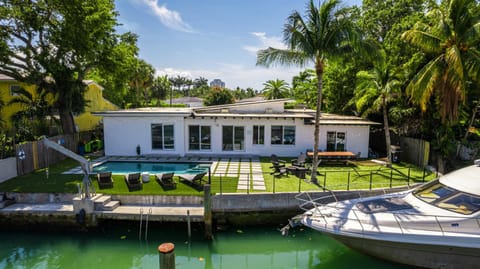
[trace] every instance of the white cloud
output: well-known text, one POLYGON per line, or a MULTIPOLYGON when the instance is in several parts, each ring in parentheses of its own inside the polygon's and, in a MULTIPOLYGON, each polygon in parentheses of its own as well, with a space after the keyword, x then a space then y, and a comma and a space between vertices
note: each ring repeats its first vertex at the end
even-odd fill
POLYGON ((185 69, 167 68, 157 68, 156 71, 156 76, 160 76, 167 75, 170 77, 174 77, 179 76, 186 77, 190 79, 194 79, 199 77, 203 77, 207 78, 219 76, 220 74, 214 71, 206 70, 193 70, 195 69, 189 70, 185 69))
POLYGON ((269 47, 271 47, 281 49, 285 49, 287 48, 280 37, 275 36, 271 36, 271 37, 267 36, 265 32, 252 32, 251 34, 257 38, 260 44, 256 46, 247 45, 243 47, 243 49, 251 53, 256 54, 258 50, 265 49, 269 47))
POLYGON ((169 10, 164 3, 163 5, 158 3, 158 0, 139 0, 148 7, 153 14, 158 17, 162 24, 171 29, 184 32, 191 33, 195 32, 194 30, 188 23, 184 22, 181 16, 177 11, 169 10))

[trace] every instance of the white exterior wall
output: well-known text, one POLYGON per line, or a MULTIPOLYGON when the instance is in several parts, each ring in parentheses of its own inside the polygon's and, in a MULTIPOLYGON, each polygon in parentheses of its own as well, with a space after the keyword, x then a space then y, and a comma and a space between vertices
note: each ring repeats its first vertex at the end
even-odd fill
MULTIPOLYGON (((221 117, 214 118, 210 117, 185 118, 181 116, 159 117, 110 117, 104 116, 105 155, 129 156, 136 155, 136 146, 141 145, 141 154, 176 155, 182 156, 187 155, 251 155, 268 156, 275 154, 282 156, 296 156, 308 149, 313 149, 313 143, 314 125, 305 125, 302 119, 286 119, 282 117, 274 118, 263 118, 221 117), (151 123, 174 124, 175 150, 151 150, 151 123), (211 127, 211 150, 188 150, 188 125, 205 125, 211 127), (222 151, 222 129, 223 125, 234 126, 243 126, 245 131, 245 145, 243 151, 222 151), (271 145, 271 125, 295 126, 295 145, 271 145), (265 145, 252 145, 253 125, 265 125, 265 145)), ((346 150, 356 153, 361 152, 361 157, 368 157, 369 133, 369 126, 331 125, 320 125, 319 149, 326 150, 327 131, 346 132, 346 150)))
POLYGON ((158 117, 104 117, 104 125, 105 155, 112 156, 133 156, 137 154, 136 149, 137 145, 140 145, 142 155, 148 154, 183 155, 184 153, 184 144, 180 138, 185 137, 184 130, 184 118, 180 116, 158 117), (169 125, 174 124, 174 130, 175 142, 174 149, 162 150, 152 149, 151 132, 151 124, 157 124, 159 123, 169 125))

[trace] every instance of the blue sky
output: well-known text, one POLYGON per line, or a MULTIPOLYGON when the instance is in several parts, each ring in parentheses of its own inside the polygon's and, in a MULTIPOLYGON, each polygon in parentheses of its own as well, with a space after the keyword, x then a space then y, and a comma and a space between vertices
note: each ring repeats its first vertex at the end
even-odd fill
MULTIPOLYGON (((268 68, 256 66, 256 51, 270 46, 279 48, 283 46, 282 39, 282 30, 286 18, 295 9, 303 14, 307 0, 243 0, 239 1, 217 0, 170 0, 166 1, 158 0, 116 0, 116 9, 120 13, 118 20, 122 25, 118 27, 120 32, 131 31, 139 35, 138 46, 141 50, 138 56, 154 66, 158 75, 167 74, 171 76, 182 75, 194 79, 200 76, 204 77, 211 81, 216 78, 223 80, 228 88, 233 89, 238 86, 242 88, 251 87, 258 90, 263 89, 263 83, 271 79, 283 79, 290 84, 293 76, 298 74, 301 69, 294 67, 272 67, 268 68)), ((343 0, 343 6, 361 5, 361 0, 343 0)))

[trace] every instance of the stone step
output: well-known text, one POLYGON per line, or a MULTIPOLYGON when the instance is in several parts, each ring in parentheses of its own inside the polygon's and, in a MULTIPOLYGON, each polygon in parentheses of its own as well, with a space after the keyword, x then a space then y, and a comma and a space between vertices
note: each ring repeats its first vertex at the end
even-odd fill
POLYGON ((103 210, 106 211, 112 211, 119 207, 120 206, 120 202, 118 201, 109 201, 109 202, 103 205, 103 210))
POLYGON ((111 196, 105 195, 103 195, 95 199, 94 200, 94 209, 97 210, 103 210, 105 205, 111 201, 111 196))

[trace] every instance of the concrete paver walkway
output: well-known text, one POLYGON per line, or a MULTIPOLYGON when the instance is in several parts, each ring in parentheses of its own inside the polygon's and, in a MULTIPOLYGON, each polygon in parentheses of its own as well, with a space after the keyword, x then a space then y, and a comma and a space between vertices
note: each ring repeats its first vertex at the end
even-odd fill
MULTIPOLYGON (((102 162, 106 160, 111 160, 113 161, 118 160, 125 161, 132 160, 159 161, 157 162, 168 161, 212 161, 211 170, 213 176, 222 177, 238 177, 238 181, 237 190, 246 190, 253 186, 253 190, 262 191, 266 190, 265 184, 259 157, 234 157, 230 158, 224 157, 219 158, 209 157, 161 157, 149 156, 140 158, 135 156, 123 157, 114 156, 112 157, 103 157, 95 160, 93 164, 102 162)), ((78 166, 64 172, 64 174, 82 174, 82 169, 78 166)))

